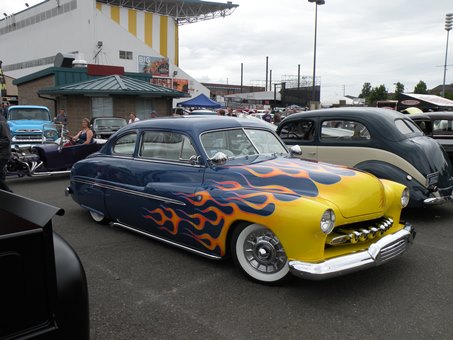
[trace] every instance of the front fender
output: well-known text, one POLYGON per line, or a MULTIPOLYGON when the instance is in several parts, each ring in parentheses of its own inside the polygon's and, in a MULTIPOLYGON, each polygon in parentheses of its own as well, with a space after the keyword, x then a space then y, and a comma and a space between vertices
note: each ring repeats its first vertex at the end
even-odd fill
POLYGON ((379 178, 391 180, 400 183, 404 185, 409 189, 410 193, 410 200, 409 207, 422 206, 423 204, 423 200, 429 196, 429 192, 427 188, 422 184, 416 180, 411 176, 399 168, 389 163, 384 162, 380 161, 366 161, 356 165, 355 168, 365 171, 374 175, 379 178))

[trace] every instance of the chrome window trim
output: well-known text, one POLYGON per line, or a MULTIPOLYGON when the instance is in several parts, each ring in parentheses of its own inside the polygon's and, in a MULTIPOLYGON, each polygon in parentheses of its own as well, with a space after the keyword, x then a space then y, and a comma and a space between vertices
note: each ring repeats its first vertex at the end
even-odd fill
POLYGON ((134 190, 122 188, 114 185, 105 184, 103 183, 97 182, 93 180, 88 180, 73 178, 73 182, 89 185, 97 187, 116 191, 128 194, 152 199, 168 203, 184 206, 187 204, 181 201, 180 201, 165 197, 141 192, 134 190))

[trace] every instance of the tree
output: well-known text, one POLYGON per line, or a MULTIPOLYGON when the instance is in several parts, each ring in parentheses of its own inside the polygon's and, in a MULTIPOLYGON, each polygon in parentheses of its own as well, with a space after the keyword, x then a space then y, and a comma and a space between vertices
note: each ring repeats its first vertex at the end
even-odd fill
POLYGON ((417 94, 427 94, 427 87, 426 83, 421 80, 417 83, 417 84, 414 89, 414 93, 417 94))
POLYGON ((394 99, 397 100, 399 96, 399 94, 404 93, 404 91, 405 89, 403 84, 399 82, 398 81, 395 85, 395 90, 394 99))
POLYGON ((372 88, 370 83, 368 82, 367 82, 363 84, 362 91, 359 96, 359 98, 363 98, 367 99, 369 96, 371 92, 372 88))
POLYGON ((381 100, 386 100, 388 97, 388 92, 384 84, 381 85, 373 88, 368 98, 370 106, 371 105, 375 105, 376 101, 381 100))

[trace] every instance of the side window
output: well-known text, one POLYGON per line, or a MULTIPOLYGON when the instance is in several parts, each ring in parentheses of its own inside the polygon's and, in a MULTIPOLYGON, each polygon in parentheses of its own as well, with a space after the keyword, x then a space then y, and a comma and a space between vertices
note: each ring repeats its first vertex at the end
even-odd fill
POLYGON ((453 134, 453 121, 451 120, 444 119, 442 120, 434 120, 434 131, 433 131, 435 135, 441 134, 446 135, 446 134, 450 135, 453 134))
POLYGON ((312 141, 314 138, 314 125, 313 121, 309 120, 299 120, 286 123, 282 128, 280 132, 280 137, 288 141, 295 140, 293 141, 299 140, 312 141))
POLYGON ((117 139, 112 148, 112 153, 114 154, 126 156, 133 156, 135 148, 137 137, 136 133, 130 133, 132 134, 125 135, 117 139))
POLYGON ((363 124, 355 121, 343 120, 327 120, 322 122, 321 129, 321 140, 326 141, 339 141, 350 140, 352 141, 357 140, 370 140, 371 138, 369 131, 363 124))
POLYGON ((188 162, 192 156, 196 156, 197 154, 189 138, 183 135, 178 133, 158 131, 148 131, 143 134, 140 150, 140 156, 142 157, 166 160, 188 162))

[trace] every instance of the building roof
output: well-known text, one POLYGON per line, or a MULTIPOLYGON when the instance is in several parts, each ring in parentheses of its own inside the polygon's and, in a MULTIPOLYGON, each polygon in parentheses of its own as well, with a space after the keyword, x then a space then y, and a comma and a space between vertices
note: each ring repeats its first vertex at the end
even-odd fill
POLYGON ((194 0, 110 0, 95 0, 98 2, 118 6, 132 8, 138 10, 147 11, 162 15, 173 17, 180 25, 190 23, 222 17, 230 15, 239 5, 233 4, 230 0, 225 3, 194 0))
POLYGON ((131 78, 126 76, 116 75, 111 75, 68 85, 45 88, 38 91, 38 95, 122 95, 136 95, 150 97, 171 97, 175 98, 186 97, 185 93, 161 86, 155 85, 148 82, 131 78))

